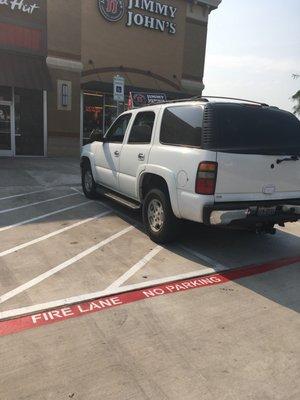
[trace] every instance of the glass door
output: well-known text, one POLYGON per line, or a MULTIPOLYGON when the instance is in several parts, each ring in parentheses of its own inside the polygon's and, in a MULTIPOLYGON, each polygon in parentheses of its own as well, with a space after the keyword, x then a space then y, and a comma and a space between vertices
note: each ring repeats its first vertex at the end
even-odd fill
POLYGON ((12 107, 10 102, 0 101, 0 156, 13 156, 12 127, 12 107))
POLYGON ((16 156, 44 156, 44 134, 43 125, 44 121, 43 116, 43 94, 42 90, 34 90, 15 88, 14 94, 15 116, 15 150, 16 156))

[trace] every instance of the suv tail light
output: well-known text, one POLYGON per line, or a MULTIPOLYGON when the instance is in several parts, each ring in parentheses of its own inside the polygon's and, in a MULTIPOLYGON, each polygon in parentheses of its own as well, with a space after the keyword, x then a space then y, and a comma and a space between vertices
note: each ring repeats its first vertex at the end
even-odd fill
POLYGON ((195 192, 199 194, 208 195, 212 195, 215 193, 215 189, 217 176, 217 172, 218 164, 215 162, 201 162, 198 167, 198 168, 195 187, 195 192))

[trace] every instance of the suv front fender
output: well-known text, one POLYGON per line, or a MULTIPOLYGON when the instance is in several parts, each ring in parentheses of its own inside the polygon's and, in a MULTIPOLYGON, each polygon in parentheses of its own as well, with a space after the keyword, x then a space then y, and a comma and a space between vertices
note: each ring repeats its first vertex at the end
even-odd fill
POLYGON ((94 154, 93 152, 90 144, 86 144, 88 145, 83 146, 81 153, 80 161, 80 165, 82 168, 82 164, 84 159, 88 159, 90 163, 94 179, 95 179, 96 175, 95 164, 94 154))

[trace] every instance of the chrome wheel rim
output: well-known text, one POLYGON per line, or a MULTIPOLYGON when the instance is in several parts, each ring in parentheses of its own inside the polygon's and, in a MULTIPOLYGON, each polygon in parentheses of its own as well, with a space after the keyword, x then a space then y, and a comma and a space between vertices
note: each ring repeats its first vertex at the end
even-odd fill
POLYGON ((84 181, 85 188, 87 192, 91 192, 93 184, 93 180, 91 171, 89 170, 88 170, 85 172, 84 181))
POLYGON ((162 203, 157 199, 152 199, 149 204, 148 207, 148 219, 151 230, 155 232, 159 232, 162 228, 165 220, 164 212, 162 203))

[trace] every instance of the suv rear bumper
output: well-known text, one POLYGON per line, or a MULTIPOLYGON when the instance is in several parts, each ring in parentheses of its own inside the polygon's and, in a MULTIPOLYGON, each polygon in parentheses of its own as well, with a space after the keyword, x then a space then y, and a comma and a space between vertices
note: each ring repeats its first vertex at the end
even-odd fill
POLYGON ((203 213, 203 220, 204 224, 212 226, 224 226, 228 225, 247 226, 259 226, 267 224, 280 224, 286 222, 294 222, 300 219, 300 199, 287 200, 252 202, 226 203, 216 203, 213 205, 204 206, 203 213), (271 215, 258 215, 258 207, 263 207, 267 208, 276 207, 275 213, 271 215))

